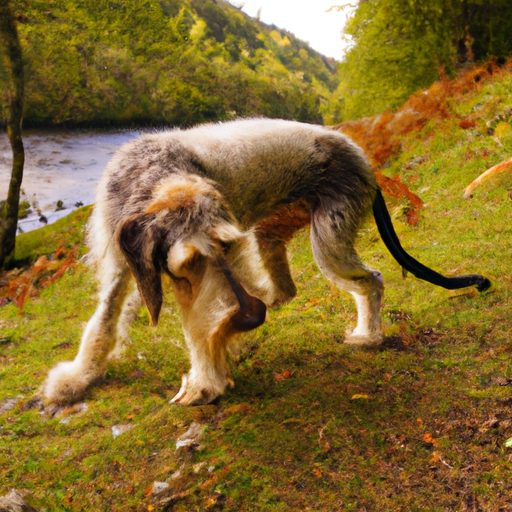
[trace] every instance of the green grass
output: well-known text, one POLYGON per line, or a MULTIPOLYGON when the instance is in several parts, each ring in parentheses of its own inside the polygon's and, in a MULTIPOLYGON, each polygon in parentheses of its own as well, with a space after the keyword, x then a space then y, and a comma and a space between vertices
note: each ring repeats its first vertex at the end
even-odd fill
POLYGON ((92 206, 86 206, 76 210, 69 215, 55 222, 55 223, 33 231, 19 235, 16 240, 16 247, 15 256, 19 265, 28 264, 34 262, 41 253, 47 254, 51 254, 55 252, 62 243, 66 248, 71 248, 78 243, 82 243, 84 234, 85 224, 92 210, 92 206))
MULTIPOLYGON (((0 496, 12 488, 26 491, 29 503, 48 511, 159 511, 161 495, 147 496, 144 491, 155 481, 169 481, 176 499, 168 504, 168 510, 291 511, 498 511, 510 503, 512 452, 504 443, 512 434, 512 394, 506 380, 512 377, 512 269, 511 172, 496 176, 477 188, 472 199, 462 199, 463 190, 479 173, 510 156, 506 146, 487 134, 487 125, 511 110, 512 78, 504 77, 454 105, 462 116, 472 112, 479 124, 474 130, 459 129, 457 118, 432 122, 420 133, 403 140, 403 153, 390 165, 389 176, 397 173, 426 203, 419 226, 412 228, 402 221, 403 203, 389 202, 403 246, 419 260, 445 274, 482 273, 491 279, 494 288, 483 294, 454 294, 410 277, 405 279, 379 239, 373 222, 366 223, 357 243, 364 262, 383 271, 386 285, 383 314, 386 343, 377 350, 355 350, 343 344, 343 332, 355 323, 355 307, 349 296, 335 289, 322 276, 313 262, 306 231, 290 244, 292 268, 299 290, 297 300, 271 313, 267 324, 243 337, 239 361, 231 364, 236 386, 213 405, 188 409, 168 405, 188 367, 178 309, 169 295, 158 328, 148 327, 148 313, 142 311, 131 332, 132 341, 123 358, 110 364, 105 384, 90 391, 86 411, 53 418, 27 406, 51 367, 59 361, 72 359, 77 351, 82 328, 95 307, 93 275, 82 263, 25 305, 21 316, 11 303, 0 310, 0 399, 19 398, 15 408, 0 415, 0 496), (175 442, 194 420, 205 426, 205 436, 198 452, 176 451, 175 442), (110 428, 131 423, 133 428, 114 439, 110 428), (427 156, 416 166, 404 165, 419 154, 427 156)), ((80 237, 87 212, 19 238, 18 258, 25 261, 55 250, 63 236, 71 246, 80 237)))

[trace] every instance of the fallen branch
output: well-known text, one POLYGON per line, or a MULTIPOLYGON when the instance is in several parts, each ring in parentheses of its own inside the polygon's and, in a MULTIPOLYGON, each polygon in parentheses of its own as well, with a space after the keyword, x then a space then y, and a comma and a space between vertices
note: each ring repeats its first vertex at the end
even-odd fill
POLYGON ((497 174, 504 170, 512 164, 512 157, 492 167, 483 173, 470 184, 464 191, 464 198, 470 198, 473 190, 478 186, 488 179, 492 175, 497 174))

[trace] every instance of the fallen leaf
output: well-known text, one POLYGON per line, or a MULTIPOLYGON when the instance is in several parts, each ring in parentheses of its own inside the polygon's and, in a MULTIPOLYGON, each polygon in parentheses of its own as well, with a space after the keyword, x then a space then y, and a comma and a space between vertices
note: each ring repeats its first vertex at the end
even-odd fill
POLYGON ((432 434, 427 432, 423 436, 423 441, 428 444, 430 444, 436 446, 438 445, 438 442, 433 438, 432 434))
POLYGON ((468 129, 476 126, 478 124, 473 120, 472 120, 465 118, 467 119, 462 119, 459 124, 459 127, 463 129, 468 129))
POLYGON ((354 394, 351 398, 351 400, 366 400, 370 399, 370 396, 367 394, 354 394))
POLYGON ((214 507, 217 508, 222 508, 223 503, 226 499, 226 495, 223 494, 217 491, 215 491, 214 495, 209 497, 206 501, 206 505, 207 509, 210 509, 214 507))
POLYGON ((505 443, 505 447, 510 448, 512 448, 512 437, 508 439, 507 439, 505 443))
POLYGON ((288 370, 281 369, 281 373, 274 372, 274 374, 273 374, 276 381, 282 381, 286 380, 290 378, 292 374, 292 372, 288 370))
POLYGON ((441 460, 441 456, 440 456, 439 452, 435 451, 432 453, 431 460, 430 458, 429 463, 435 463, 440 461, 441 460))
POLYGON ((223 468, 223 470, 218 473, 214 475, 203 483, 199 485, 199 487, 204 488, 210 487, 211 486, 217 482, 222 477, 228 472, 229 468, 229 466, 227 466, 223 468))
MULTIPOLYGON (((28 298, 40 295, 38 289, 44 289, 61 277, 65 273, 67 269, 76 264, 78 252, 78 244, 66 254, 68 255, 63 259, 55 259, 50 261, 46 256, 40 256, 37 260, 34 265, 24 270, 17 270, 14 272, 3 273, 0 282, 0 304, 5 304, 9 301, 13 302, 19 310, 17 314, 20 314, 28 298)), ((61 249, 64 242, 65 241, 61 241, 61 249)))

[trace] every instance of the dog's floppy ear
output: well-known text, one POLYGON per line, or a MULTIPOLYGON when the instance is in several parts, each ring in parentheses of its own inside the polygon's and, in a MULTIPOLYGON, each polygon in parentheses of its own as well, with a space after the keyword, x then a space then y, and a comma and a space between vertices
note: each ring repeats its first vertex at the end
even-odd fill
POLYGON ((160 182, 154 191, 150 202, 143 211, 125 219, 116 232, 117 242, 135 278, 143 300, 150 314, 152 326, 157 324, 163 300, 161 277, 162 271, 170 272, 180 278, 181 268, 197 254, 207 257, 213 257, 218 242, 233 240, 241 235, 234 218, 221 194, 217 191, 212 182, 199 176, 186 174, 174 174, 160 182))
POLYGON ((126 219, 120 227, 117 234, 117 240, 120 248, 127 261, 131 271, 137 283, 139 291, 150 315, 152 326, 157 325, 163 299, 160 263, 156 257, 156 249, 159 244, 157 233, 146 226, 147 219, 145 215, 136 215, 126 219))

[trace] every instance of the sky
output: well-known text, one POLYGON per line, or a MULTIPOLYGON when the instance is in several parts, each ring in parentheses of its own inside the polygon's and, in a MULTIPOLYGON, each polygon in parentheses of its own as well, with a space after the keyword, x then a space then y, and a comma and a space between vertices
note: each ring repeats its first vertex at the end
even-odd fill
POLYGON ((333 5, 339 5, 346 2, 339 0, 228 0, 236 7, 243 6, 242 11, 251 16, 256 17, 260 9, 260 21, 269 24, 273 24, 290 32, 300 39, 309 43, 312 48, 329 57, 341 60, 346 45, 341 38, 341 31, 346 19, 346 14, 342 12, 325 12, 333 5))

